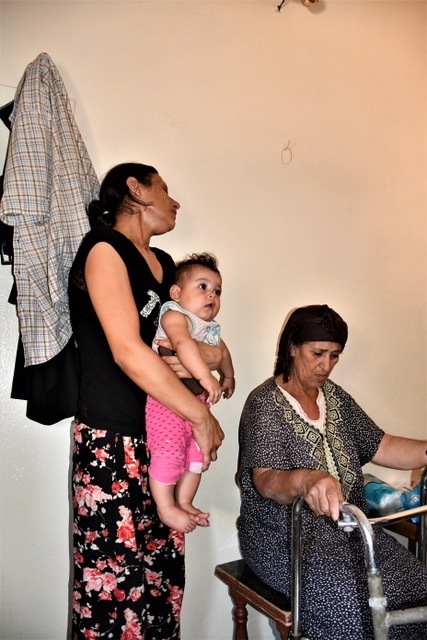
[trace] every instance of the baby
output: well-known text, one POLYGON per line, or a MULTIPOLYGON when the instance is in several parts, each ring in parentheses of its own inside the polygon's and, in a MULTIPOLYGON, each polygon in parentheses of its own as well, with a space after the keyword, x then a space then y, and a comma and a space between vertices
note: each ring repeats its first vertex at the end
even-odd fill
MULTIPOLYGON (((222 281, 215 257, 209 254, 192 254, 188 259, 177 264, 175 283, 170 290, 171 300, 163 305, 160 312, 159 325, 152 348, 158 350, 156 342, 163 339, 169 340, 181 363, 193 378, 183 382, 208 406, 217 402, 221 397, 230 398, 235 389, 234 370, 230 354, 220 335, 220 326, 214 319, 219 312, 222 281), (201 357, 196 341, 220 347, 223 354, 222 362, 219 370, 220 382, 211 372, 201 357)), ((148 396, 146 410, 147 445, 150 451, 149 479, 151 492, 155 501, 160 519, 171 528, 186 533, 194 530, 196 526, 209 526, 209 513, 203 513, 192 504, 200 482, 202 469, 202 455, 193 435, 191 425, 152 398, 148 396)))

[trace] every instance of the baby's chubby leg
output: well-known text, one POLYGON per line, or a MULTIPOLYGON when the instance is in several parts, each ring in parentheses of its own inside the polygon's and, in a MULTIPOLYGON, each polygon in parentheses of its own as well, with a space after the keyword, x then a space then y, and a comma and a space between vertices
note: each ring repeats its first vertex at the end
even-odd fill
POLYGON ((148 396, 146 411, 147 445, 150 451, 150 461, 149 468, 150 488, 155 501, 160 519, 170 527, 185 533, 192 531, 197 526, 209 526, 209 514, 202 512, 191 504, 200 482, 202 464, 202 456, 198 447, 193 438, 191 425, 152 398, 148 396))
POLYGON ((178 506, 185 511, 195 517, 196 524, 200 526, 206 527, 210 525, 209 518, 210 514, 202 511, 193 505, 193 501, 200 483, 201 477, 201 473, 199 472, 185 471, 181 476, 175 488, 175 499, 178 506))
POLYGON ((201 475, 184 471, 183 457, 176 453, 164 456, 161 452, 153 451, 151 456, 149 468, 149 480, 151 493, 155 501, 159 517, 167 526, 184 533, 188 533, 194 530, 197 526, 209 526, 208 515, 195 508, 191 504, 200 482, 201 475))
POLYGON ((156 504, 158 515, 162 522, 174 530, 185 533, 189 533, 195 529, 198 523, 195 515, 185 510, 175 502, 175 484, 164 484, 156 480, 150 475, 149 479, 151 492, 156 504))

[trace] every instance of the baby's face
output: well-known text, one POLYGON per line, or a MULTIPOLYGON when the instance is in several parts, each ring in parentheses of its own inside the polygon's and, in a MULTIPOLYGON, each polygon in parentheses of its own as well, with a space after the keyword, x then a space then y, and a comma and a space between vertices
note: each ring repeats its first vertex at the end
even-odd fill
POLYGON ((222 287, 222 280, 220 275, 203 266, 195 265, 185 278, 179 289, 179 295, 176 301, 185 309, 206 321, 210 321, 214 319, 218 313, 220 308, 220 299, 222 287))

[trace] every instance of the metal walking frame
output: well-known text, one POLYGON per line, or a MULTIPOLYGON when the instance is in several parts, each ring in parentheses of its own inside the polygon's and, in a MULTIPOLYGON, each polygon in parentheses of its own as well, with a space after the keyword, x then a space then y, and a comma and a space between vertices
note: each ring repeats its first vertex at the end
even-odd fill
MULTIPOLYGON (((369 519, 358 507, 348 504, 341 505, 342 520, 338 521, 338 527, 350 533, 356 528, 360 529, 365 549, 365 562, 367 573, 369 596, 369 603, 373 624, 375 640, 389 640, 388 629, 392 626, 414 623, 427 622, 427 606, 391 611, 387 611, 387 599, 384 593, 382 575, 376 560, 376 546, 374 528, 416 516, 420 517, 417 555, 420 561, 427 565, 426 535, 427 517, 427 468, 421 480, 421 493, 420 502, 423 506, 382 517, 369 519)), ((302 508, 305 500, 301 497, 297 497, 294 502, 292 509, 292 584, 291 607, 292 614, 289 640, 310 640, 303 637, 301 629, 301 580, 302 558, 302 535, 301 530, 302 508)))

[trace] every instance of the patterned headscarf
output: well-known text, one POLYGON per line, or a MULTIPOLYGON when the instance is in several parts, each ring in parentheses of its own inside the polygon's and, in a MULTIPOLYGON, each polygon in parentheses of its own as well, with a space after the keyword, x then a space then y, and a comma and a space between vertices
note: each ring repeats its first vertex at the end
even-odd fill
POLYGON ((336 312, 327 305, 312 305, 298 308, 292 312, 284 328, 281 336, 279 342, 274 374, 276 376, 283 373, 285 381, 288 380, 292 363, 292 359, 290 354, 291 344, 296 345, 311 341, 320 341, 335 342, 341 344, 341 351, 343 350, 347 340, 348 332, 347 324, 336 312))

